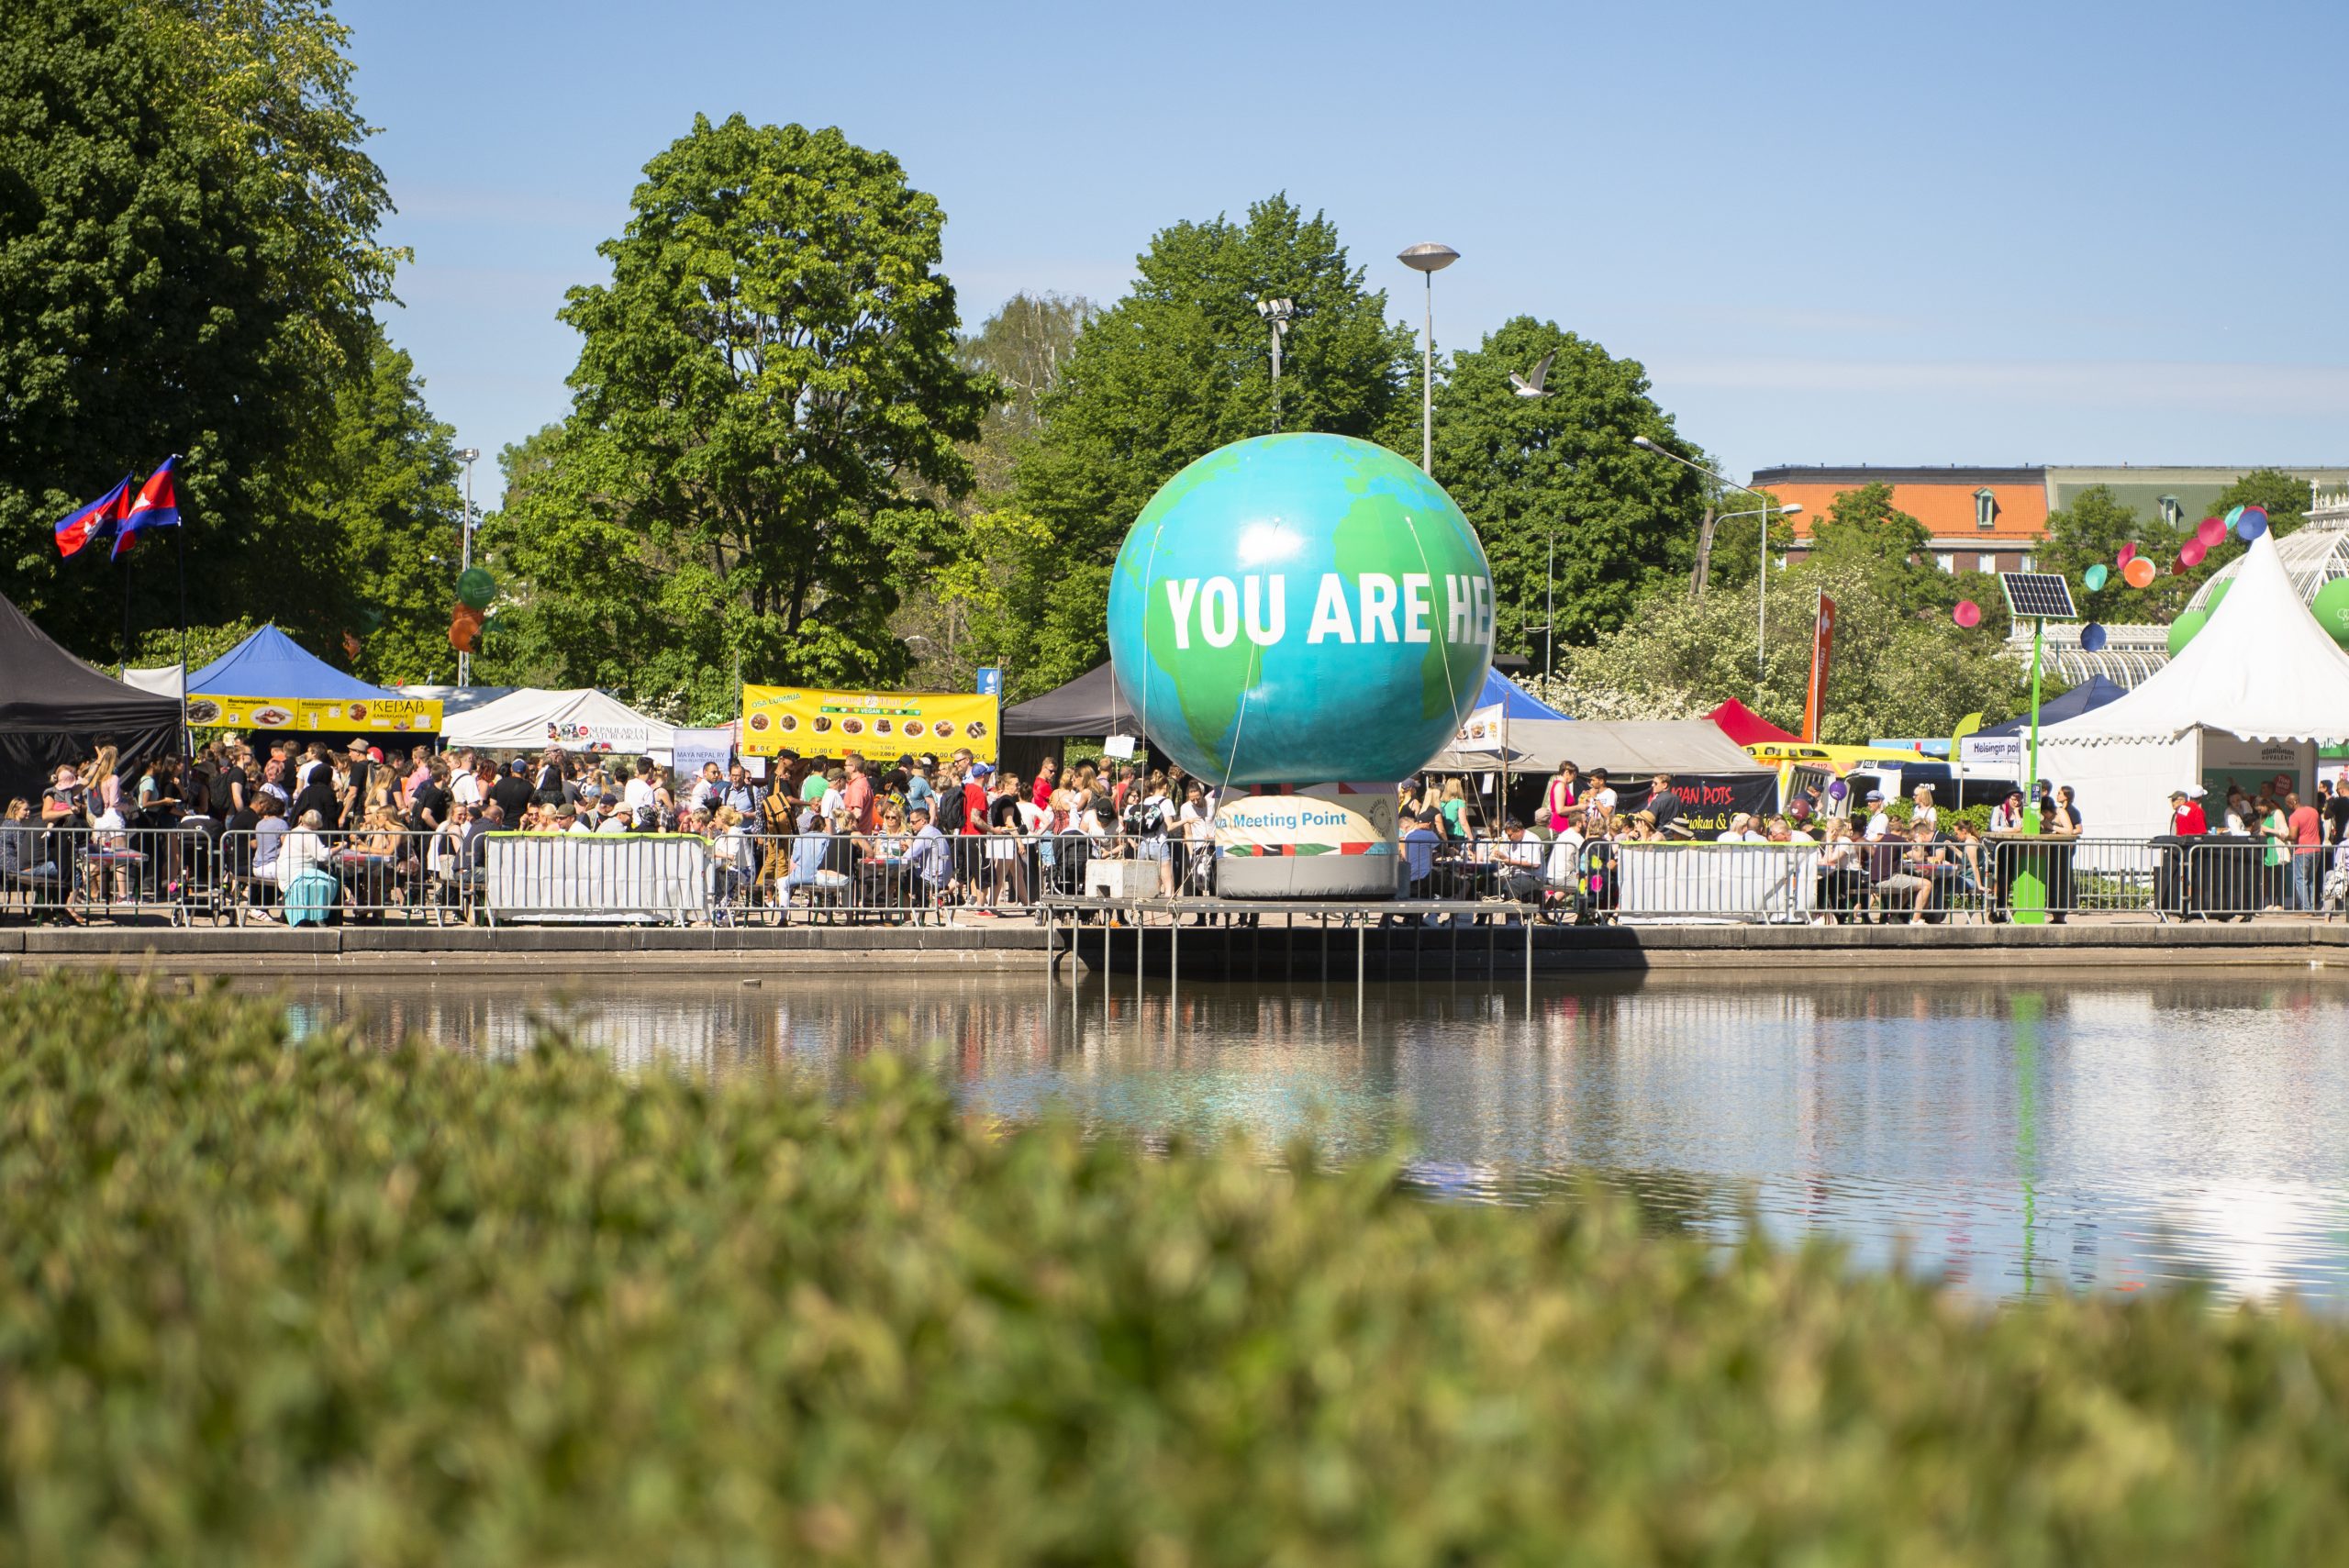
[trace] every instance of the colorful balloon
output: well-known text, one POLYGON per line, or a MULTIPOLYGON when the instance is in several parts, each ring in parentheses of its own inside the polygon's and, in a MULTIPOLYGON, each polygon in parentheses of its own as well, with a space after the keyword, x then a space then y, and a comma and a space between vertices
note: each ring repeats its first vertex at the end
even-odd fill
POLYGON ((2179 550, 2178 560, 2189 568, 2200 564, 2207 555, 2206 546, 2198 537, 2186 542, 2179 550))
POLYGON ((2110 569, 2102 563, 2094 563, 2086 568, 2083 573, 2084 586, 2091 593, 2102 590, 2110 578, 2110 569))
POLYGON ((2227 525, 2215 516, 2205 518, 2199 526, 2196 532, 2196 540, 2206 549, 2216 545, 2226 536, 2227 525))
POLYGON ((2250 506, 2240 509, 2240 515, 2235 525, 2238 537, 2247 542, 2258 537, 2267 529, 2267 516, 2263 507, 2250 506))
POLYGON ((2108 642, 2108 632, 2101 624, 2090 622, 2083 626, 2079 639, 2079 645, 2084 651, 2090 653, 2101 651, 2108 642))
POLYGON ((2349 578, 2337 578, 2324 584, 2311 602, 2310 607, 2318 621, 2338 644, 2349 649, 2349 578))
POLYGON ((2208 616, 2205 611, 2189 609, 2179 615, 2170 625, 2167 635, 2168 651, 2173 658, 2177 656, 2207 623, 2208 616))
POLYGON ((2117 564, 2123 568, 2135 557, 2137 548, 2134 541, 2123 542, 2118 553, 2117 564))
POLYGON ((1954 618, 1959 627, 1968 628, 1976 628, 1982 619, 1981 606, 1976 602, 1969 599, 1959 601, 1954 607, 1954 618))
POLYGON ((2245 510, 2244 506, 2239 505, 2230 509, 2223 519, 2225 528, 2231 532, 2235 531, 2245 510))
POLYGON ((2205 615, 2214 615, 2234 584, 2234 579, 2230 577, 2216 584, 2203 607, 2205 615))
POLYGON ((2132 558, 2124 567, 2123 577, 2128 586, 2137 589, 2143 589, 2150 584, 2156 577, 2156 568, 2149 558, 2140 556, 2132 558))

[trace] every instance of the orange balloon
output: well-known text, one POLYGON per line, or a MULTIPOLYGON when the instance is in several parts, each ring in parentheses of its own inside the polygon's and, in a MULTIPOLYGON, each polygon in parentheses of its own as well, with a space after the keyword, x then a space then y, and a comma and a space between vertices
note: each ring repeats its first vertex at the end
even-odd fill
POLYGON ((2130 560, 2123 571, 2123 578, 2131 588, 2142 589, 2149 585, 2156 576, 2156 568, 2151 559, 2137 555, 2130 560))

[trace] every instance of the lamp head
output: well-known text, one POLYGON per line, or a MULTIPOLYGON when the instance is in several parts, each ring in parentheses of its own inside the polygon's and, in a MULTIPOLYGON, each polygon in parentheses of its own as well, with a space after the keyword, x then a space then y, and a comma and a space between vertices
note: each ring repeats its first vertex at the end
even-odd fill
POLYGON ((1408 248, 1399 253, 1397 259, 1407 266, 1427 274, 1441 270, 1459 259, 1459 253, 1449 246, 1434 243, 1420 243, 1408 248))

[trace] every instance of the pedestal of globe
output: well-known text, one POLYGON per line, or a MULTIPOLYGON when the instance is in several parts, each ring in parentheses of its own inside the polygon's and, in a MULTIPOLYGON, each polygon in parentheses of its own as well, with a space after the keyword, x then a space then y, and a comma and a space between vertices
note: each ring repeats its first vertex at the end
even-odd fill
POLYGON ((1327 897, 1384 898, 1397 892, 1396 824, 1397 796, 1391 785, 1367 783, 1262 786, 1224 803, 1214 819, 1218 894, 1233 898, 1327 897))

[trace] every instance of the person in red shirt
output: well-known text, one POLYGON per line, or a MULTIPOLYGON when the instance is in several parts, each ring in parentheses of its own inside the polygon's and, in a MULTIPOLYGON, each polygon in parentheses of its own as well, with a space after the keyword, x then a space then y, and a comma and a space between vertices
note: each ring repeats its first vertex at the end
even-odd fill
POLYGON ((2171 792, 2170 800, 2173 817, 2171 832, 2178 836, 2199 837, 2208 833, 2208 826, 2204 812, 2187 789, 2182 788, 2171 792))
POLYGON ((2315 912, 2321 879, 2321 863, 2323 837, 2323 817, 2312 806, 2303 804, 2296 792, 2288 791, 2283 796, 2289 841, 2292 846, 2291 876, 2294 908, 2303 912, 2315 912))
POLYGON ((1048 756, 1041 761, 1030 795, 1032 804, 1039 809, 1050 810, 1052 795, 1058 786, 1059 765, 1055 758, 1048 756))

